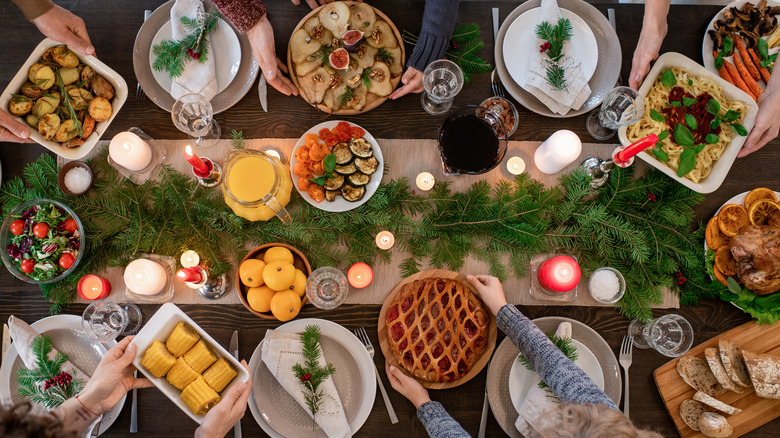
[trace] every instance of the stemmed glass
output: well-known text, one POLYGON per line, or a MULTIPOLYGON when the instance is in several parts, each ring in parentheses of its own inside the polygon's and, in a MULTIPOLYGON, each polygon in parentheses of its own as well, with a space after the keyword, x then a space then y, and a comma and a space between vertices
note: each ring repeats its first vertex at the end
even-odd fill
POLYGON ((343 303, 346 298, 348 292, 348 288, 346 276, 338 269, 331 267, 321 267, 312 272, 307 281, 306 288, 306 296, 313 305, 321 309, 332 309, 337 307, 343 303))
POLYGON ((421 96, 421 102, 424 110, 432 115, 440 115, 446 113, 452 106, 454 97, 459 93, 464 83, 463 73, 456 63, 446 60, 436 60, 428 65, 423 74, 423 84, 425 92, 421 96))
POLYGON ((633 341, 635 346, 643 349, 652 348, 664 355, 670 357, 677 357, 685 353, 691 348, 693 340, 693 329, 689 322, 682 316, 675 314, 668 314, 656 319, 645 322, 635 319, 630 323, 628 330, 629 335, 633 335, 633 341))
POLYGON ((629 87, 619 86, 610 91, 604 99, 601 106, 590 113, 586 121, 586 127, 590 135, 597 140, 605 140, 611 138, 619 127, 631 125, 640 120, 644 111, 644 102, 638 92, 629 87))
POLYGON ((214 145, 219 141, 221 134, 221 129, 219 125, 213 118, 213 109, 210 101, 200 94, 185 94, 175 102, 172 109, 172 119, 175 126, 181 131, 189 135, 197 147, 209 147, 214 145))
POLYGON ((124 303, 118 304, 108 300, 102 300, 91 303, 85 310, 82 316, 82 326, 86 334, 91 338, 99 342, 108 342, 115 339, 120 335, 126 336, 136 333, 142 322, 141 310, 135 305, 131 303, 124 303))

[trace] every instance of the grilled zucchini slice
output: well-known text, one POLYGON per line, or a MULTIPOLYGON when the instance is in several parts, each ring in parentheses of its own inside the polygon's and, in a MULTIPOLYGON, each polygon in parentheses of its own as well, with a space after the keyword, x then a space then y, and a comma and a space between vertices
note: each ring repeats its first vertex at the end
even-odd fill
POLYGON ((325 192, 325 196, 327 201, 332 202, 335 200, 336 196, 340 194, 340 191, 336 190, 326 190, 325 192))
POLYGON ((361 137, 352 139, 349 144, 349 150, 356 156, 362 158, 368 158, 373 156, 373 149, 371 145, 368 141, 361 137))
POLYGON ((343 143, 338 143, 332 148, 331 153, 335 155, 337 164, 342 165, 349 163, 352 159, 354 155, 350 152, 349 145, 345 142, 341 142, 343 143))
POLYGON ((373 174, 377 169, 379 164, 377 159, 372 156, 368 158, 356 158, 354 162, 357 170, 368 175, 373 174))
POLYGON ((322 186, 327 190, 338 190, 344 185, 345 177, 341 175, 336 175, 331 178, 327 178, 322 186))
POLYGON ((361 186, 362 187, 356 187, 349 184, 345 184, 341 189, 341 194, 347 201, 354 202, 358 201, 364 197, 365 193, 365 187, 361 186))
POLYGON ((348 181, 351 185, 358 186, 363 186, 368 184, 371 180, 371 176, 361 172, 356 172, 348 176, 348 181))
POLYGON ((343 165, 336 165, 334 169, 336 173, 343 175, 349 175, 353 174, 357 171, 356 167, 354 163, 350 162, 350 163, 343 165))

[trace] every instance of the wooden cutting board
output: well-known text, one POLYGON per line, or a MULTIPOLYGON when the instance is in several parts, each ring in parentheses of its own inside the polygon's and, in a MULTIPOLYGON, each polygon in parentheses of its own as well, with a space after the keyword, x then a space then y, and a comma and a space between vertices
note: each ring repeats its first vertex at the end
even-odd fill
MULTIPOLYGON (((740 414, 730 416, 724 415, 733 429, 732 437, 741 436, 780 416, 780 400, 759 398, 751 387, 740 394, 730 391, 715 398, 743 410, 740 414)), ((780 356, 780 322, 773 325, 759 325, 753 322, 749 322, 702 343, 689 351, 685 356, 698 356, 705 360, 704 349, 710 347, 718 348, 719 338, 732 339, 739 348, 758 353, 770 353, 780 356)), ((660 394, 682 438, 706 436, 701 433, 693 430, 686 425, 679 414, 680 405, 684 400, 692 398, 696 391, 682 380, 676 369, 679 358, 676 358, 655 370, 654 377, 660 394)))

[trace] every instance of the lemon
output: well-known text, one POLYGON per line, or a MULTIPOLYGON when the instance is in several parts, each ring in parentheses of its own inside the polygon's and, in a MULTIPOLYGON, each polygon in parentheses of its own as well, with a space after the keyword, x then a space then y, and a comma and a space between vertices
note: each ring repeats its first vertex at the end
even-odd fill
POLYGON ((294 266, 292 264, 285 261, 278 260, 267 264, 263 270, 262 278, 267 286, 276 291, 288 290, 294 283, 296 275, 294 266))
POLYGON ((301 300, 297 293, 291 290, 286 290, 275 293, 271 299, 270 304, 271 313, 280 321, 288 321, 297 316, 301 308, 302 304, 301 300))
POLYGON ((239 266, 239 276, 242 283, 248 287, 260 287, 264 282, 262 275, 266 264, 264 261, 257 259, 247 259, 239 266))
POLYGON ((295 273, 295 279, 293 283, 290 287, 290 289, 296 292, 301 299, 305 295, 305 291, 307 279, 306 275, 300 270, 296 268, 295 273))
POLYGON ((271 310, 271 301, 276 292, 267 286, 263 286, 259 287, 253 287, 248 290, 247 295, 247 302, 252 309, 258 312, 267 312, 271 310))
POLYGON ((276 246, 278 247, 272 247, 267 250, 264 255, 263 261, 267 264, 279 260, 284 261, 293 265, 294 259, 292 252, 288 249, 284 247, 276 246))

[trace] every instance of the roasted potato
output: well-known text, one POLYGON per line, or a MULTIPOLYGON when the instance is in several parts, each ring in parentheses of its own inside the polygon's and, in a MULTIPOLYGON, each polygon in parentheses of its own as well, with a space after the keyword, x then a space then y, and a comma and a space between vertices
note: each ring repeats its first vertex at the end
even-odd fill
POLYGON ((14 96, 9 102, 8 107, 8 111, 12 114, 17 116, 21 116, 25 115, 30 112, 34 108, 34 104, 33 100, 25 96, 14 96))
POLYGON ((68 148, 72 148, 83 144, 87 141, 85 139, 80 137, 77 137, 62 143, 62 146, 68 148))
POLYGON ((92 79, 97 76, 97 74, 94 69, 90 66, 84 66, 80 74, 80 78, 82 82, 85 82, 85 87, 88 87, 91 82, 92 79))
POLYGON ((96 74, 91 81, 91 85, 90 86, 92 93, 96 96, 102 97, 110 101, 114 97, 115 93, 113 86, 104 78, 96 74))
POLYGON ((35 73, 41 68, 45 66, 44 64, 40 63, 33 63, 28 70, 28 78, 31 82, 35 83, 35 73))
POLYGON ((97 122, 102 122, 108 120, 111 116, 112 112, 112 108, 110 102, 106 99, 102 97, 96 97, 89 103, 89 115, 97 122))
POLYGON ((42 98, 35 101, 34 106, 32 110, 33 115, 40 117, 46 114, 54 113, 57 107, 52 106, 48 100, 42 98))
POLYGON ((61 100, 61 94, 58 92, 54 92, 50 93, 46 93, 40 98, 48 102, 52 107, 56 109, 59 105, 61 100))
POLYGON ((95 125, 95 121, 88 113, 83 116, 82 130, 83 132, 81 136, 83 138, 87 138, 93 132, 95 125))
POLYGON ((82 88, 72 88, 67 92, 71 105, 75 111, 79 111, 87 108, 90 104, 94 97, 89 91, 82 88))
POLYGON ((50 62, 54 62, 53 56, 52 54, 55 49, 57 49, 56 45, 55 47, 50 48, 46 50, 42 56, 42 60, 50 62))
POLYGON ((49 66, 43 66, 35 71, 33 80, 31 81, 42 90, 47 90, 52 87, 55 83, 55 76, 54 72, 49 66))
POLYGON ((69 49, 65 46, 58 46, 51 50, 51 55, 54 61, 58 64, 63 67, 69 67, 73 68, 78 67, 80 61, 76 54, 69 49))
POLYGON ((59 128, 61 122, 59 116, 49 113, 51 114, 46 114, 41 117, 38 124, 38 130, 42 137, 46 140, 52 140, 56 134, 59 128))
POLYGON ((59 69, 59 73, 64 85, 69 85, 74 83, 79 80, 79 73, 78 68, 68 68, 64 67, 59 69))
POLYGON ((33 114, 29 114, 25 117, 25 121, 32 127, 37 128, 39 120, 39 117, 33 114))
POLYGON ((38 87, 31 81, 26 81, 23 85, 21 90, 22 94, 32 99, 37 99, 43 96, 42 90, 38 87))
POLYGON ((72 119, 69 119, 62 122, 57 130, 55 135, 54 140, 58 142, 63 142, 68 141, 78 136, 78 129, 77 124, 78 122, 72 119))

